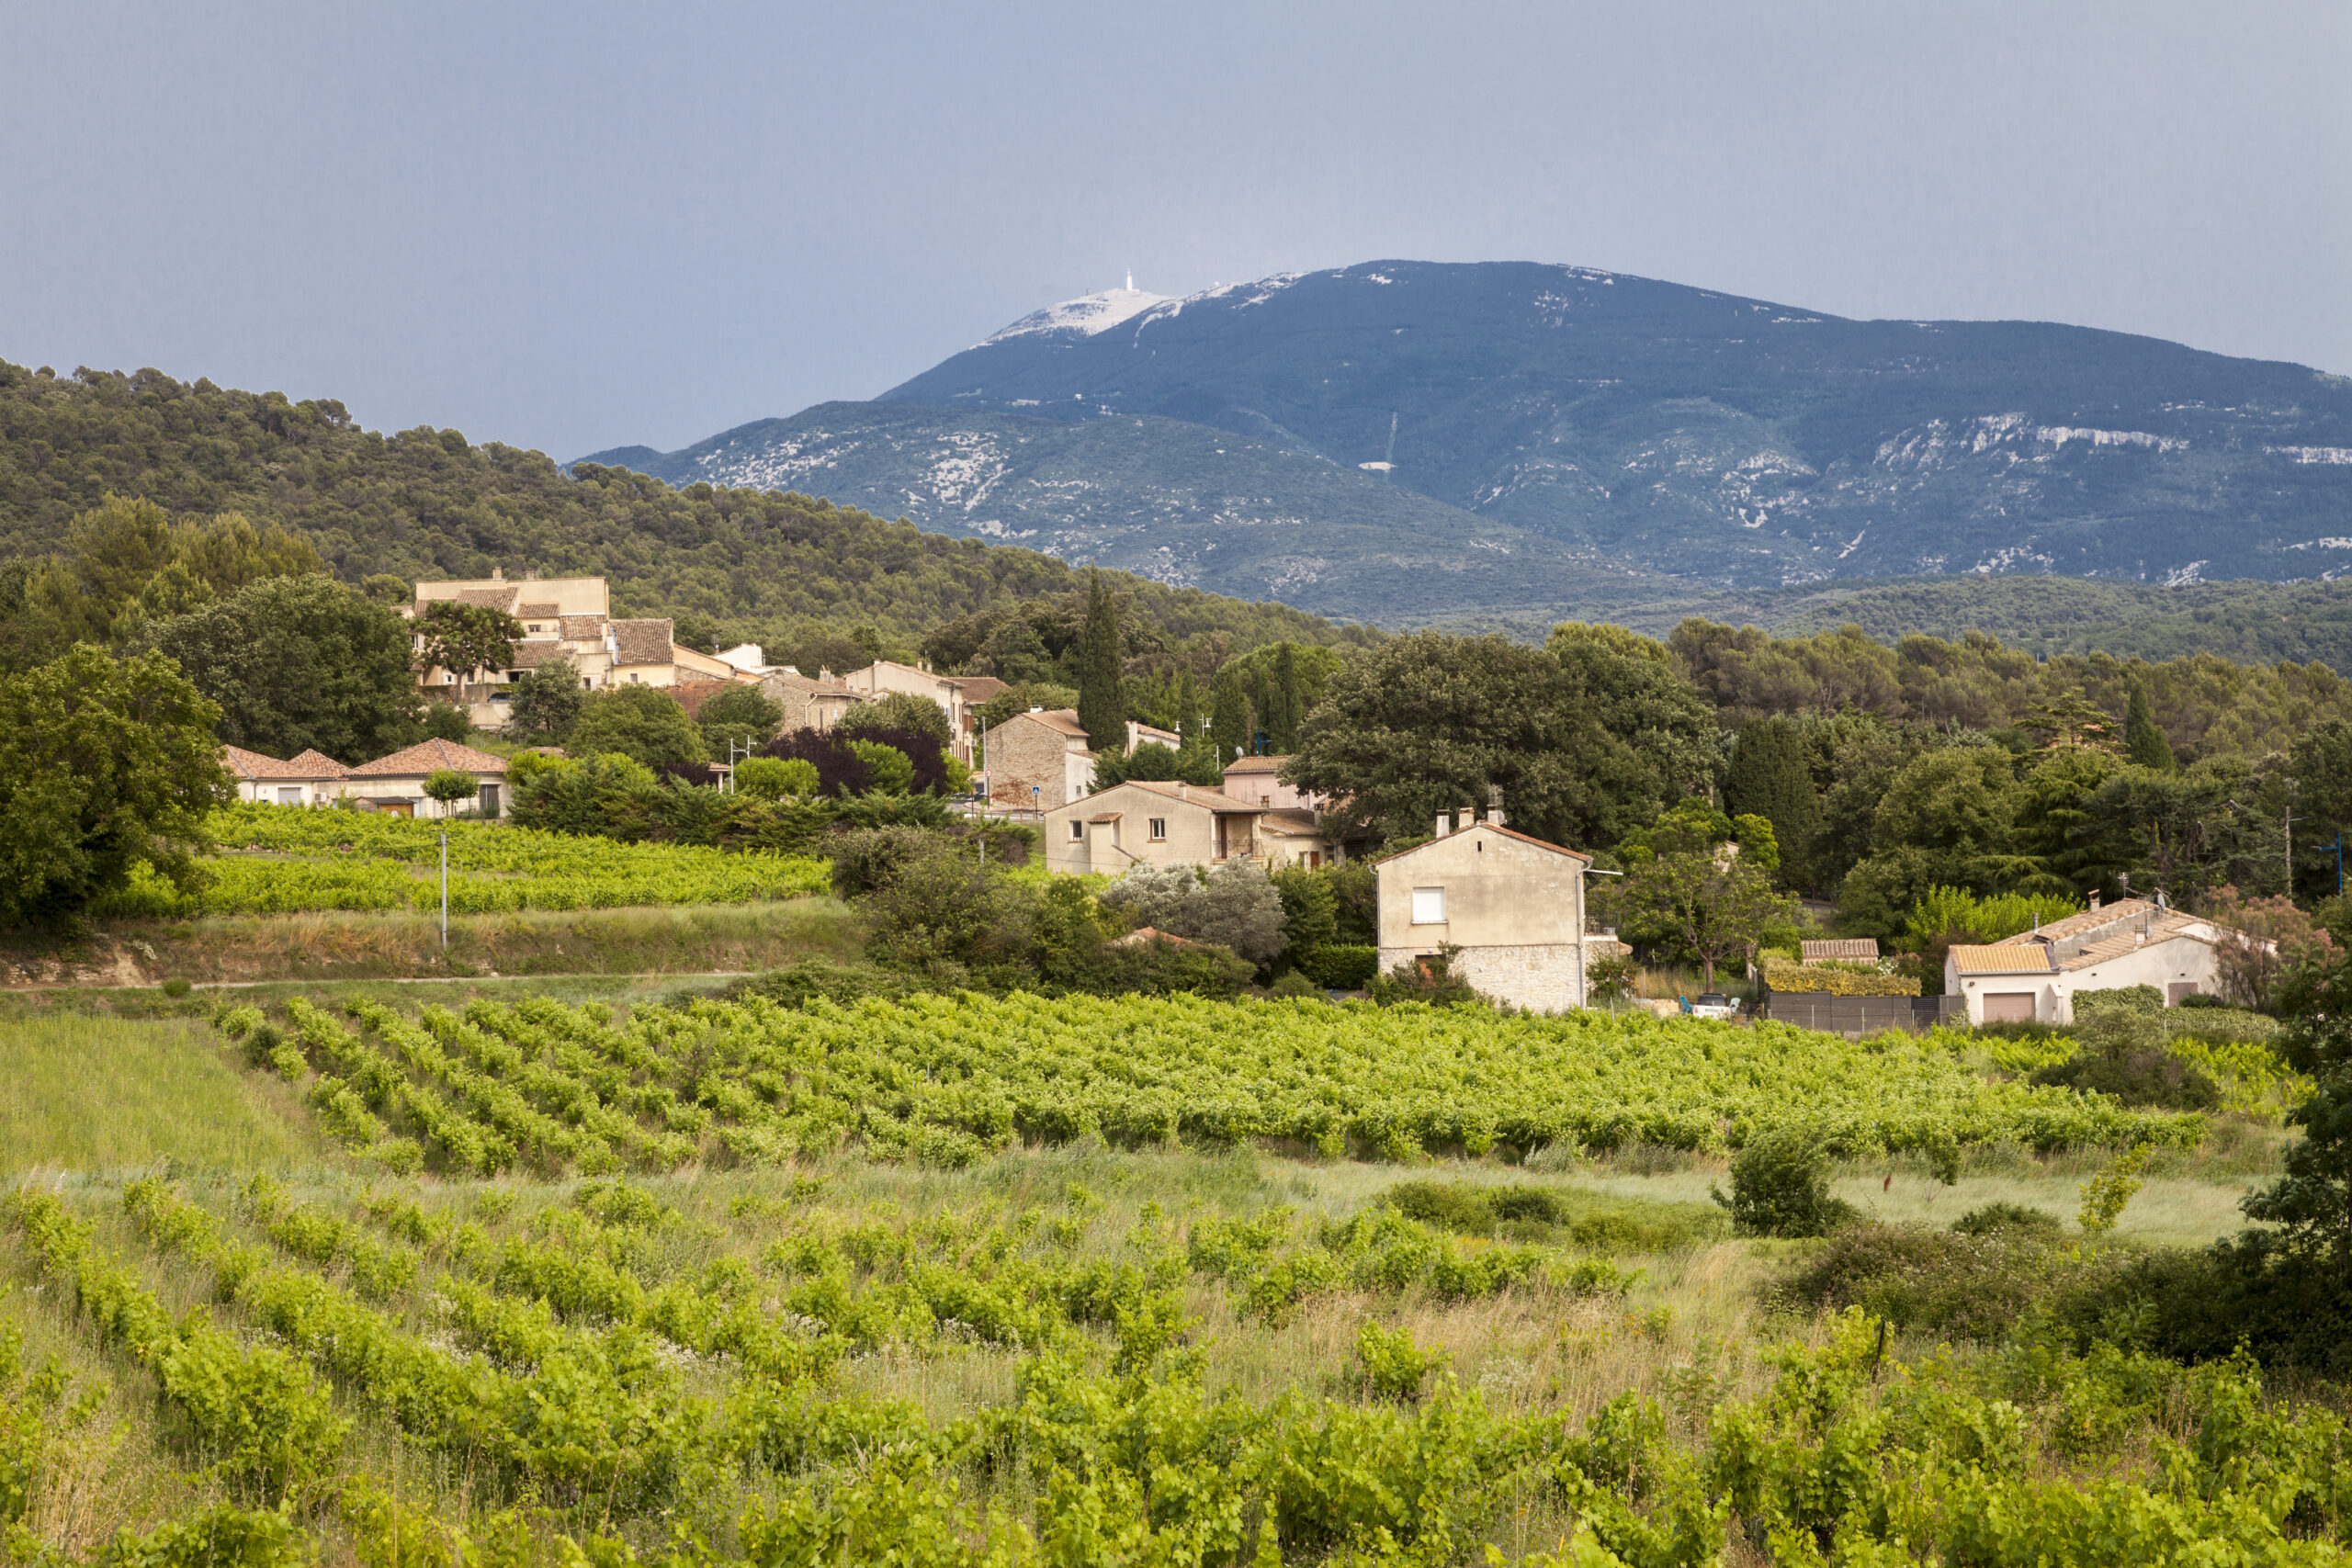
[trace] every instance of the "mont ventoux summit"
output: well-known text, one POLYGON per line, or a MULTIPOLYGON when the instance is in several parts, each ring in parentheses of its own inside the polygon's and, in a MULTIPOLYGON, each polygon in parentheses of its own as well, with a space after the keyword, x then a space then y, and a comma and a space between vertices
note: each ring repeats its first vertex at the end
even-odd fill
POLYGON ((1641 607, 1772 603, 1859 579, 2098 578, 2150 590, 2230 579, 2328 580, 2352 564, 2352 381, 2300 366, 2229 357, 2145 337, 2048 323, 1856 320, 1575 265, 1379 262, 1165 298, 1125 287, 1039 310, 869 402, 831 402, 739 426, 673 454, 624 447, 581 460, 626 467, 673 482, 796 489, 943 532, 1008 541, 1179 584, 1389 625, 1477 619, 1532 627, 1563 613, 1634 621, 1641 607))

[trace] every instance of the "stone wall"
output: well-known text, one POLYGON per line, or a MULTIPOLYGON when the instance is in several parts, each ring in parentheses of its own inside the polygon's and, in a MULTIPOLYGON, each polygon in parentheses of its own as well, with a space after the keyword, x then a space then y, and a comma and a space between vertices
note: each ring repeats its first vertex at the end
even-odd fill
POLYGON ((1073 773, 1091 776, 1091 761, 1075 770, 1070 766, 1072 739, 1060 730, 1021 714, 987 732, 987 758, 991 803, 1022 810, 1036 806, 1049 811, 1084 795, 1083 778, 1073 778, 1073 773))

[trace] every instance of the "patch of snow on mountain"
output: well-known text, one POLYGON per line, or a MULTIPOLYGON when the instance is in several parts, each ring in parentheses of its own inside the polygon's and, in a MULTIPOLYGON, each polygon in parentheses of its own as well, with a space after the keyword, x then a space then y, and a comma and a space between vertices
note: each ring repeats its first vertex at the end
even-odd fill
POLYGON ((2186 448, 2188 444, 2185 439, 2167 438, 2143 432, 2062 426, 2038 428, 2035 434, 2038 440, 2064 447, 2069 441, 2085 440, 2094 447, 2133 446, 2152 448, 2162 454, 2186 448))
POLYGON ((1023 318, 986 338, 978 346, 987 346, 1022 336, 1057 333, 1083 336, 1095 335, 1168 301, 1169 298, 1131 288, 1106 290, 1051 305, 1023 318))

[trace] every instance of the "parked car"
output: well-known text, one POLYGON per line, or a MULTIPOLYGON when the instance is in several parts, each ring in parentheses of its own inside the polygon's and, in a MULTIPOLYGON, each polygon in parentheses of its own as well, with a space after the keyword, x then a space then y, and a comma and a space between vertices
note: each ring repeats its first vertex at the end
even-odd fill
POLYGON ((1736 1000, 1725 993, 1710 992, 1700 995, 1694 1001, 1688 1004, 1687 1010, 1694 1017, 1725 1020, 1736 1018, 1739 1010, 1736 1000))

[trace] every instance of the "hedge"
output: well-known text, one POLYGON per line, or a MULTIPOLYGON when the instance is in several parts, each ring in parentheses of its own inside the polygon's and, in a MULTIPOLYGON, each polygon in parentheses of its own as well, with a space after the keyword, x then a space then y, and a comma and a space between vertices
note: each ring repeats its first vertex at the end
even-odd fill
POLYGON ((1846 997, 1913 997, 1919 994, 1918 981, 1906 976, 1811 965, 1768 958, 1762 966, 1765 987, 1774 992, 1823 994, 1846 997))

